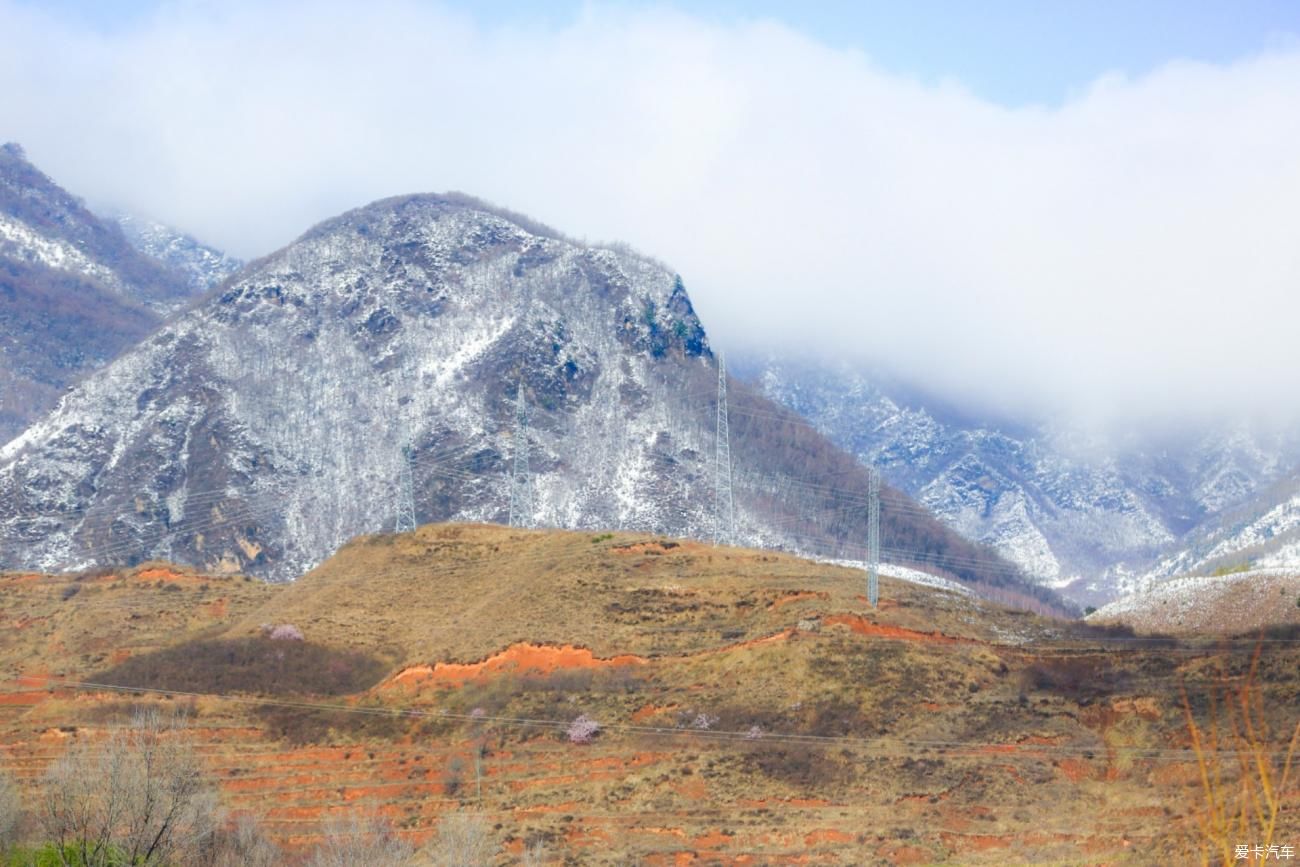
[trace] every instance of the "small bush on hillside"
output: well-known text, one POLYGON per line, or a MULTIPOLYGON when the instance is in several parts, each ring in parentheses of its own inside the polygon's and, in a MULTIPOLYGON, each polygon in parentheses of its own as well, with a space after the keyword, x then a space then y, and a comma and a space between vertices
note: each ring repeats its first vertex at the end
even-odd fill
POLYGON ((425 851, 430 863, 436 867, 475 867, 491 863, 498 847, 493 839, 490 824, 483 816, 470 813, 452 813, 442 817, 439 823, 437 835, 425 851))
POLYGON ((255 709, 267 734, 295 746, 324 743, 340 737, 352 740, 382 739, 394 740, 409 734, 412 720, 395 713, 360 713, 340 710, 262 705, 255 709))
POLYGON ((231 826, 222 828, 213 834, 200 857, 195 863, 199 867, 278 867, 286 862, 284 853, 266 837, 257 822, 249 816, 241 816, 231 826))
POLYGON ((600 731, 600 724, 594 719, 585 714, 581 714, 570 723, 566 731, 566 736, 570 743, 579 744, 588 744, 597 737, 600 731))
POLYGON ((1098 656, 1043 657, 1021 671, 1021 687, 1028 691, 1042 691, 1049 692, 1071 700, 1087 702, 1122 691, 1132 681, 1129 672, 1115 667, 1109 660, 1098 656))
POLYGON ((286 623, 275 626, 270 630, 268 636, 271 640, 282 641, 304 641, 304 635, 295 625, 286 623))
POLYGON ((752 743, 745 755, 744 764, 747 770, 805 789, 817 788, 843 780, 847 775, 848 770, 846 766, 828 755, 825 747, 812 744, 774 744, 758 740, 752 743))
POLYGON ((9 776, 0 770, 0 854, 7 853, 14 843, 16 830, 21 811, 21 804, 17 788, 9 776))
POLYGON ((326 827, 325 837, 307 860, 307 867, 360 867, 364 865, 381 865, 397 867, 411 863, 415 848, 398 836, 388 822, 376 817, 363 818, 354 816, 347 819, 330 822, 326 827))

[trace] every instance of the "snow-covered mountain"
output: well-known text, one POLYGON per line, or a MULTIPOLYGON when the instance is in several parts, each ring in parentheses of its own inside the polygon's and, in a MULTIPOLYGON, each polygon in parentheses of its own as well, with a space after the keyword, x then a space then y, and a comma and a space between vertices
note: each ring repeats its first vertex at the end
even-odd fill
POLYGON ((216 285, 242 267, 243 262, 199 241, 187 234, 164 224, 129 214, 119 213, 112 217, 127 239, 139 251, 184 275, 191 291, 198 294, 216 285))
POLYGON ((29 163, 18 144, 0 145, 0 443, 6 442, 51 407, 69 385, 133 345, 194 294, 184 277, 132 248, 116 225, 100 219, 29 163))
MULTIPOLYGON (((879 465, 886 479, 911 494, 962 535, 990 545, 1043 583, 1061 588, 1080 603, 1100 602, 1137 587, 1159 559, 1182 545, 1216 517, 1257 497, 1300 462, 1300 438, 1293 434, 1261 434, 1241 427, 1199 431, 1175 437, 1135 437, 1126 442, 1086 440, 1070 429, 1041 423, 1030 425, 978 419, 897 382, 848 366, 755 356, 738 368, 770 397, 810 419, 820 431, 864 462, 879 465)), ((1196 558, 1187 556, 1160 569, 1161 576, 1193 564, 1196 558)))
MULTIPOLYGON (((672 270, 625 249, 584 246, 519 217, 459 196, 412 196, 378 202, 323 223, 286 248, 252 264, 65 397, 58 409, 0 451, 0 567, 53 569, 156 557, 285 579, 299 575, 356 534, 392 528, 408 495, 419 520, 506 520, 518 449, 516 395, 525 395, 530 483, 519 507, 530 522, 572 528, 622 527, 708 538, 714 533, 717 366, 681 280, 672 270)), ((865 469, 783 409, 737 382, 730 394, 737 539, 746 542, 859 558, 865 534, 865 469)), ((898 547, 889 559, 981 582, 1024 601, 1029 594, 1014 568, 942 526, 907 497, 887 489, 881 522, 898 547)))
POLYGON ((1283 478, 1264 491, 1208 520, 1181 540, 1178 548, 1159 558, 1157 562, 1130 578, 1125 590, 1143 591, 1172 576, 1187 574, 1228 573, 1247 570, 1293 570, 1300 574, 1300 470, 1283 478))

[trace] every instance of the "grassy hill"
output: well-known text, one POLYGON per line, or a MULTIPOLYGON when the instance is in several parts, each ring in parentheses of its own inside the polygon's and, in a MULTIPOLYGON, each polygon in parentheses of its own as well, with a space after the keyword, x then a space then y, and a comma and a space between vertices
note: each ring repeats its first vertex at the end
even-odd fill
MULTIPOLYGON (((1252 663, 1253 642, 1143 642, 928 587, 882 578, 880 608, 865 605, 863 573, 777 554, 625 533, 530 531, 479 525, 429 525, 409 534, 363 537, 291 586, 276 586, 149 567, 114 575, 0 577, 0 665, 9 679, 0 698, 0 758, 31 790, 44 767, 71 739, 96 738, 140 703, 189 707, 196 737, 232 808, 260 814, 276 838, 302 851, 320 837, 323 819, 361 810, 385 815, 412 839, 425 840, 452 811, 487 816, 504 864, 535 840, 544 840, 555 864, 824 863, 834 864, 1181 863, 1196 854, 1203 798, 1186 713, 1207 732, 1224 692, 1249 682, 1260 707, 1256 740, 1267 747, 1296 725, 1300 676, 1295 643, 1275 642, 1252 663)), ((1283 789, 1277 841, 1295 840, 1300 821, 1295 773, 1283 789)), ((1202 757, 1231 779, 1241 766, 1202 745, 1202 757)))

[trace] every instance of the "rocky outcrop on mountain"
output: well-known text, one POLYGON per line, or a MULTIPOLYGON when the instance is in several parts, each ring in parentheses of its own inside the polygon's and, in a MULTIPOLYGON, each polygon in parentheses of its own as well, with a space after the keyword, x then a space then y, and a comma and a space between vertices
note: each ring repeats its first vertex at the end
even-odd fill
MULTIPOLYGON (((296 577, 356 534, 394 528, 400 506, 409 500, 418 521, 507 519, 512 479, 526 442, 529 473, 517 509, 527 523, 574 528, 626 528, 702 538, 714 535, 716 364, 680 277, 630 250, 581 245, 514 215, 459 196, 411 196, 377 202, 321 224, 287 248, 251 264, 207 298, 69 394, 58 409, 0 452, 0 567, 59 568, 160 557, 285 580, 296 577), (516 397, 523 390, 527 423, 516 420, 516 397)), ((865 534, 865 470, 790 413, 737 383, 731 397, 737 540, 859 558, 865 534)), ((883 523, 897 550, 891 558, 1000 588, 1008 597, 1029 592, 1012 566, 945 529, 901 493, 886 490, 883 523)))
POLYGON ((132 248, 115 224, 101 220, 28 162, 20 146, 9 144, 0 147, 0 444, 8 441, 36 418, 51 409, 67 387, 91 370, 99 368, 144 337, 193 293, 183 277, 132 248))
POLYGON ((164 224, 129 214, 118 214, 112 218, 129 242, 141 252, 184 276, 192 293, 201 293, 216 285, 239 269, 243 262, 199 241, 187 234, 164 224))

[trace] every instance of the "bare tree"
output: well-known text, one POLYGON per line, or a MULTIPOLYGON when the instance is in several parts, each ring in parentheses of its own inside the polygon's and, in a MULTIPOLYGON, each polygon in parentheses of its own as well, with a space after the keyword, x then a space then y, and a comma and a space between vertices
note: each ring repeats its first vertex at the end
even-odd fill
POLYGON ((17 788, 8 774, 0 771, 0 855, 6 854, 15 843, 15 833, 21 812, 21 802, 17 788))
POLYGON ((425 859, 422 863, 438 867, 471 867, 491 863, 497 849, 487 820, 478 814, 454 812, 444 816, 440 822, 437 835, 424 852, 425 859))
POLYGON ((520 863, 522 867, 542 867, 547 861, 548 854, 544 841, 538 840, 525 847, 520 863))
POLYGON ((192 861, 216 828, 216 795, 186 734, 184 719, 151 709, 138 713, 127 727, 114 732, 105 743, 82 741, 73 746, 47 771, 40 817, 47 839, 55 845, 65 866, 104 867, 113 861, 145 866, 192 861))
POLYGON ((266 838, 257 822, 251 816, 242 816, 233 823, 223 827, 212 835, 195 863, 196 867, 279 867, 284 861, 284 855, 276 845, 266 838))
POLYGON ((307 867, 368 867, 372 865, 390 865, 397 867, 410 863, 415 851, 413 846, 398 836, 387 821, 375 816, 363 817, 354 815, 348 818, 330 823, 326 828, 324 839, 307 861, 307 867))

